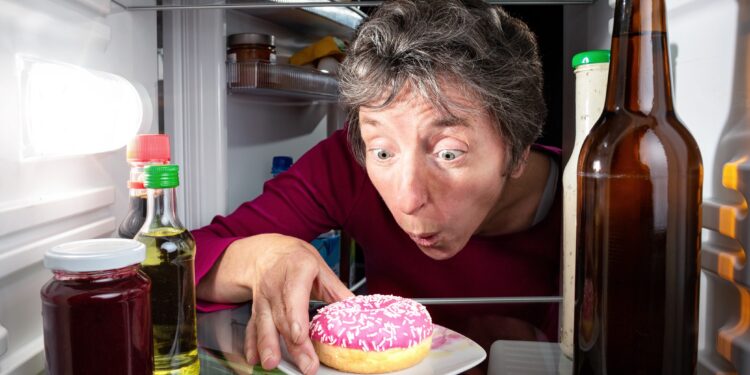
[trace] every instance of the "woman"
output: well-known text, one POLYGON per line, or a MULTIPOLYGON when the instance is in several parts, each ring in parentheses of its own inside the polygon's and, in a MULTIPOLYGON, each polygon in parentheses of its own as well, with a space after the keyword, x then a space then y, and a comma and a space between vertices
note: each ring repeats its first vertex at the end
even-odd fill
MULTIPOLYGON (((213 308, 206 302, 225 303, 253 302, 252 317, 247 327, 245 348, 248 361, 270 369, 280 362, 279 333, 299 368, 306 374, 316 373, 319 364, 308 335, 308 303, 311 297, 332 302, 352 295, 307 241, 332 228, 343 228, 364 248, 368 292, 394 294, 407 297, 534 296, 558 295, 560 217, 559 152, 532 144, 540 135, 546 111, 542 95, 542 71, 534 36, 522 22, 479 0, 397 0, 386 2, 360 26, 340 70, 341 98, 350 111, 348 128, 333 134, 302 157, 292 168, 266 184, 263 194, 226 217, 216 217, 212 224, 194 232, 197 243, 196 273, 202 308, 213 308)), ((472 337, 488 349, 493 340, 501 338, 534 339, 556 337, 557 314, 555 305, 485 305, 429 307, 434 321, 472 337)))

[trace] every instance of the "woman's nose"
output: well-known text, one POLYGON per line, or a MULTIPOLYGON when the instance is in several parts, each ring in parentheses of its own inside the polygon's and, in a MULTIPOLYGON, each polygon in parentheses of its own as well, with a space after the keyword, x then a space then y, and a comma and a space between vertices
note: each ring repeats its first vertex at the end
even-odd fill
POLYGON ((425 170, 425 166, 420 164, 416 161, 411 161, 404 164, 400 176, 401 181, 398 185, 397 198, 397 205, 399 210, 403 213, 409 215, 417 213, 421 208, 427 204, 429 197, 427 186, 428 182, 425 170))

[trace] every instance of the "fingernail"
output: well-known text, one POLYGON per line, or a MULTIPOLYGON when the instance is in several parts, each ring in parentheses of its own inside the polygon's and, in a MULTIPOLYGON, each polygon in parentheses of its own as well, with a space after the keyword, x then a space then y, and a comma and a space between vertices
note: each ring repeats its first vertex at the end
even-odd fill
POLYGON ((273 352, 269 349, 265 349, 261 354, 261 360, 264 365, 266 365, 268 361, 270 361, 271 360, 273 356, 273 352))
POLYGON ((312 361, 310 357, 306 354, 301 354, 298 358, 298 365, 300 369, 301 369, 303 374, 307 374, 308 370, 309 370, 311 365, 312 365, 312 361))
POLYGON ((298 322, 293 322, 292 325, 291 329, 292 339, 295 344, 299 344, 301 340, 301 328, 298 322))

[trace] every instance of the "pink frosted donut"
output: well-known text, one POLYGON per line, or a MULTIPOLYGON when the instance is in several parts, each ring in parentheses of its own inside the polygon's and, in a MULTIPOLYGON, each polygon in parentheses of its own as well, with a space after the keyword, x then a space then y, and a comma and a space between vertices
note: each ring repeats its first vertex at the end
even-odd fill
POLYGON ((433 329, 431 317, 424 306, 412 300, 389 295, 368 295, 352 297, 327 306, 319 310, 310 325, 310 336, 321 362, 330 367, 347 372, 366 373, 377 373, 394 371, 413 366, 422 360, 428 353, 431 345, 433 329))

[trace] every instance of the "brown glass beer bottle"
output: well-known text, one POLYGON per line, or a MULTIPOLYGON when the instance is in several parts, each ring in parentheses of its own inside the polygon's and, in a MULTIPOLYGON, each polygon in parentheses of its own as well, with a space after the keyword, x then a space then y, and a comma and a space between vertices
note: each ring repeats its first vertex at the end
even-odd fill
POLYGON ((618 0, 616 4, 607 94, 603 113, 584 142, 578 163, 578 216, 574 374, 696 374, 698 322, 699 261, 702 189, 702 161, 696 142, 674 112, 672 101, 664 0, 618 0))

